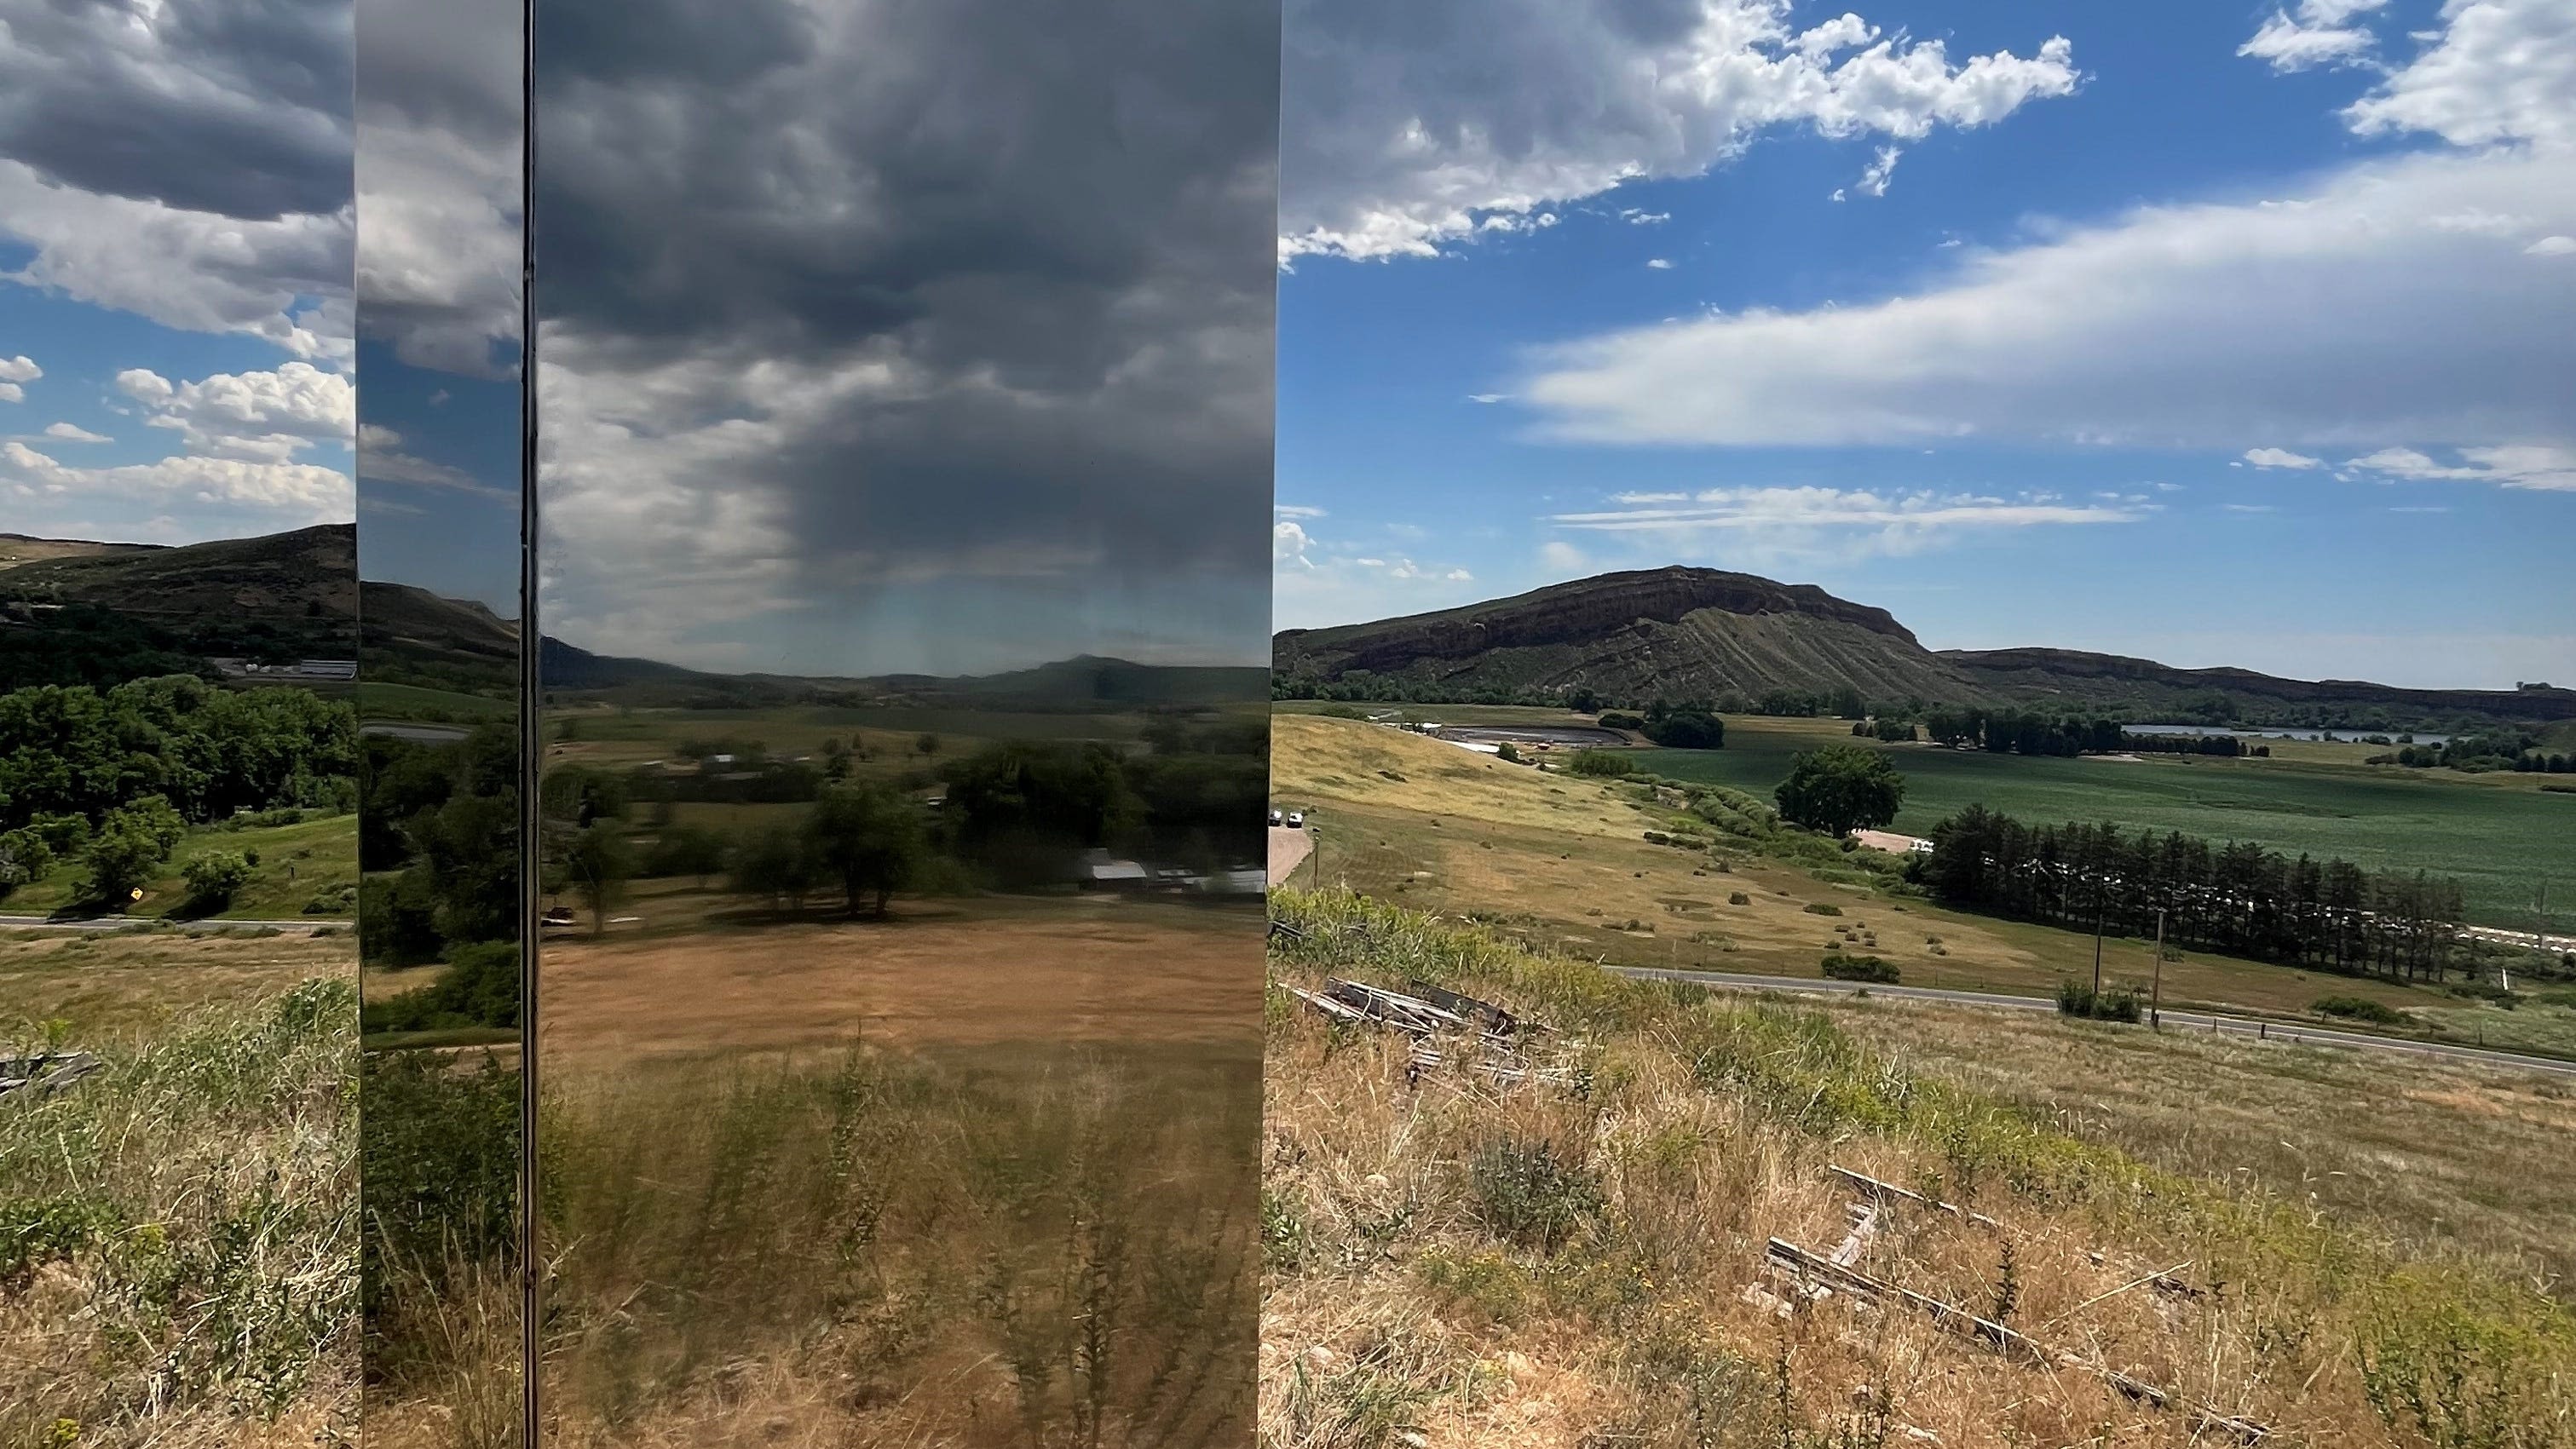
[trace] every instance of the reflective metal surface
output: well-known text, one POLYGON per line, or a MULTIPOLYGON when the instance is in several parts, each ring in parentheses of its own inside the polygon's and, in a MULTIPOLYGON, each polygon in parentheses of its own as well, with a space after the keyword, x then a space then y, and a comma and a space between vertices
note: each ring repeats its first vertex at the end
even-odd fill
POLYGON ((520 577, 521 6, 509 0, 425 6, 361 0, 358 19, 358 327, 363 709, 364 1190, 367 1432, 372 1443, 504 1446, 522 1439, 521 1124, 520 577))
POLYGON ((537 348, 543 571, 540 1014, 541 1430, 548 1444, 854 1443, 1209 1445, 1251 1442, 1257 1303, 1259 1097, 1277 8, 1266 0, 911 4, 538 0, 535 25, 537 348))

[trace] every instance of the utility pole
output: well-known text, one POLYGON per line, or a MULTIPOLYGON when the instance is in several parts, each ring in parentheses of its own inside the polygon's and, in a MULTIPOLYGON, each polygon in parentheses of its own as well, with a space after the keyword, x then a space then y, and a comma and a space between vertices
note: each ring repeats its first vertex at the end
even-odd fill
POLYGON ((2097 894, 2097 923, 2093 959, 2093 989, 2095 997, 2099 998, 2101 990, 2101 976, 2104 930, 2108 908, 2097 894))
POLYGON ((2151 1029, 2160 1030, 2161 969, 2164 956, 2165 924, 2166 910, 2160 906, 2157 910, 2157 925, 2150 1016, 2151 1029))

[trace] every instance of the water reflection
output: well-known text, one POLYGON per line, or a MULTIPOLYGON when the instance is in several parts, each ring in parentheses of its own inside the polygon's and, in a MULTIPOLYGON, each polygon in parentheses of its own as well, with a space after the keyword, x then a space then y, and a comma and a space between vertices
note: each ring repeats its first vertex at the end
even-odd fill
POLYGON ((425 7, 361 0, 358 23, 360 480, 363 746, 364 1168, 368 1437, 379 1444, 499 1446, 522 1439, 521 1090, 519 488, 518 300, 522 11, 510 0, 425 7))
POLYGON ((544 1434, 559 1445, 710 1443, 755 1434, 821 1442, 1248 1444, 1257 1308, 1262 808, 1265 789, 1275 4, 977 3, 932 7, 540 0, 537 9, 540 474, 544 556, 541 1018, 544 1434))

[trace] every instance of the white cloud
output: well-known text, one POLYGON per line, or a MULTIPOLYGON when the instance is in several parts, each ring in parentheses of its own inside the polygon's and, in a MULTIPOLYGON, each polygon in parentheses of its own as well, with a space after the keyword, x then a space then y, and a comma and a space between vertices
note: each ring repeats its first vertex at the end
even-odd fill
POLYGON ((1632 225, 1648 226, 1661 224, 1670 220, 1670 214, 1666 212, 1651 212, 1638 208, 1621 208, 1618 213, 1621 219, 1632 225))
POLYGON ((16 383, 0 382, 0 402, 17 403, 23 402, 25 395, 23 387, 16 383))
POLYGON ((2386 0, 2302 0, 2295 15, 2278 9, 2237 52, 2240 56, 2265 60, 2275 72, 2289 73, 2324 65, 2346 66, 2363 63, 2377 43, 2370 30, 2347 23, 2357 16, 2381 8, 2386 0))
POLYGON ((258 510, 271 516, 256 526, 281 527, 347 520, 354 502, 348 475, 313 464, 183 455, 150 463, 104 468, 80 468, 63 465, 49 455, 14 441, 0 444, 0 493, 28 505, 59 505, 72 499, 87 504, 106 498, 126 499, 153 507, 196 505, 258 510))
MULTIPOLYGON (((1892 146, 1879 147, 1872 162, 1852 189, 1861 195, 1874 198, 1885 196, 1893 171, 1901 155, 1899 148, 1892 146)), ((1835 200, 1842 200, 1845 194, 1839 190, 1833 195, 1835 200)))
POLYGON ((24 354, 0 359, 0 382, 22 383, 39 379, 44 375, 42 369, 24 354))
POLYGON ((1313 571, 1317 566, 1308 553, 1313 546, 1313 539, 1297 521, 1283 518, 1274 523, 1272 533, 1272 557, 1274 570, 1313 571))
POLYGON ((258 336, 299 357, 345 365, 353 355, 350 267, 351 213, 346 207, 332 215, 289 213, 273 219, 248 219, 182 209, 156 201, 88 192, 48 182, 20 161, 0 159, 0 232, 34 249, 24 266, 0 278, 56 292, 182 330, 258 336))
POLYGON ((2279 511, 2276 505, 2227 503, 2220 505, 2223 511, 2244 514, 2267 514, 2279 511))
POLYGON ((2108 504, 2070 504, 2042 492, 2009 497, 1924 491, 1894 493, 1810 487, 1720 487, 1678 499, 1670 494, 1621 495, 1616 509, 1556 514, 1543 521, 1558 528, 1619 537, 1663 551, 1682 553, 1710 548, 1712 539, 1723 537, 1730 553, 1782 558, 1826 555, 1844 557, 1913 553, 1970 534, 2043 526, 2122 524, 2139 521, 2155 509, 2127 498, 2108 504))
POLYGON ((1669 270, 1673 268, 1674 264, 1671 260, 1663 258, 1654 258, 1648 260, 1645 265, 1650 269, 1659 270, 1669 270))
POLYGON ((2576 8, 2561 0, 2446 0, 2441 27, 2429 46, 2342 114, 2358 134, 2429 132, 2462 147, 2524 141, 2560 147, 2576 144, 2576 8))
POLYGON ((1291 0, 1286 21, 1280 216, 1282 260, 1309 253, 1364 258, 1424 255, 1637 178, 1696 176, 1734 156, 1767 130, 1803 129, 1831 137, 1872 135, 1911 142, 1942 126, 1975 127, 1996 122, 2031 100, 2070 94, 2079 81, 2067 40, 2051 36, 2027 59, 2002 50, 1952 63, 1942 42, 1887 36, 1850 14, 1800 33, 1791 28, 1789 0, 1695 0, 1657 7, 1612 0, 1442 0, 1395 6, 1379 0, 1291 0))
POLYGON ((370 484, 382 481, 515 498, 516 491, 495 486, 457 468, 425 459, 405 450, 403 435, 388 426, 361 423, 357 429, 358 474, 370 484))
POLYGON ((1509 395, 1501 393, 1478 393, 1468 395, 1467 400, 1479 404, 1488 405, 1506 401, 1509 395))
POLYGON ((1614 333, 1539 352, 1522 394, 1558 437, 1614 443, 1749 445, 1916 444, 1967 437, 2242 449, 2258 437, 2285 446, 2507 445, 2565 440, 2571 427, 2563 380, 2576 374, 2576 288, 2517 257, 2536 237, 2576 232, 2576 153, 2539 148, 2418 155, 2353 166, 2271 200, 2149 207, 2100 225, 2064 229, 2010 251, 1963 251, 1918 294, 1798 312, 1748 311, 1614 333), (2478 214, 2523 218, 2505 233, 2443 224, 2443 220, 2478 214))
POLYGON ((1300 505, 1275 504, 1273 510, 1275 515, 1282 518, 1301 519, 1318 519, 1327 516, 1326 511, 1319 507, 1300 505))
POLYGON ((128 369, 116 375, 118 388, 151 410, 147 425, 178 430, 192 452, 211 456, 281 463, 320 440, 349 444, 355 432, 355 388, 346 374, 321 370, 303 362, 289 362, 272 371, 219 374, 176 385, 148 369, 128 369))
POLYGON ((66 421, 58 421, 47 426, 43 436, 57 441, 77 443, 105 443, 111 441, 107 436, 91 432, 66 421))
POLYGON ((2576 254, 2576 237, 2564 235, 2551 235, 2534 242, 2523 250, 2525 256, 2559 256, 2576 254))
POLYGON ((2453 481, 2492 484, 2515 489, 2550 491, 2576 491, 2576 446, 2528 444, 2458 448, 2459 463, 2445 465, 2423 451, 2406 447, 2385 448, 2347 461, 2342 467, 2352 472, 2372 475, 2379 481, 2453 481))
POLYGON ((2312 470, 2323 466, 2323 460, 2278 448, 2260 447, 2245 451, 2243 461, 2261 469, 2312 470))
POLYGON ((1596 571, 1596 565, 1586 553, 1571 543, 1561 540, 1551 540, 1542 544, 1538 552, 1540 566, 1550 573, 1559 577, 1585 576, 1596 571))

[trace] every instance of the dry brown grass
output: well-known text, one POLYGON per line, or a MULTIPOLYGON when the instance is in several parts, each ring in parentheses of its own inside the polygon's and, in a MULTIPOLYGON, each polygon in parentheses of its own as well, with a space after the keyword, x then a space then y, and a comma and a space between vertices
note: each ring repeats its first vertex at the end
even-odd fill
MULTIPOLYGON (((1892 899, 1869 870, 1766 857, 1756 843, 1721 841, 1718 851, 1687 850, 1649 843, 1644 833, 1685 828, 1677 810, 1639 798, 1640 788, 1506 764, 1399 730, 1330 718, 1282 715, 1274 725, 1274 800, 1311 807, 1319 840, 1310 877, 1423 910, 1477 915, 1540 947, 1630 965, 1814 978, 1829 949, 1877 955, 1901 968, 1905 984, 2050 996, 2061 980, 2092 972, 2090 936, 1942 909, 1922 899, 1892 899), (1838 916, 1810 914, 1812 905, 1831 905, 1838 916)), ((2416 1011, 2457 1003, 2430 991, 2193 953, 2163 967, 2166 1004, 2218 1005, 2299 1015, 2321 994, 2353 995, 2416 1011)), ((2103 947, 2106 978, 2145 987, 2156 971, 2150 943, 2113 938, 2103 947)))
POLYGON ((0 1100, 0 1447, 127 1446, 184 1449, 347 1443, 355 1428, 357 1271, 354 1095, 355 999, 344 974, 225 1004, 201 1003, 147 1039, 114 1032, 73 1038, 106 1058, 105 1070, 43 1101, 0 1100))
POLYGON ((541 953, 545 1000, 541 1026, 546 1061, 626 1060, 655 1055, 836 1047, 867 1042, 970 1047, 1029 1042, 1240 1040, 1257 1007, 1258 973, 1247 943, 1259 926, 1249 910, 1182 906, 1105 897, 1071 897, 1037 901, 899 902, 890 921, 807 922, 760 929, 546 941, 541 953))
POLYGON ((1273 964, 1290 981, 1341 971, 1383 980, 1423 974, 1530 1009, 1586 1041, 1590 1088, 1497 1087, 1443 1074, 1408 1089, 1399 1044, 1335 1030, 1275 997, 1267 1069, 1263 1437, 1274 1446, 1587 1444, 1833 1446, 1938 1442, 1949 1447, 2209 1444, 2182 1415, 2144 1409, 2080 1369, 2044 1370, 2010 1362, 1903 1310, 1875 1310, 1840 1296, 1785 1319, 1744 1299, 1771 1235, 1827 1252, 1842 1238, 1848 1192, 1822 1171, 1835 1162, 1965 1203, 2004 1223, 2000 1237, 1937 1215, 1899 1214, 1861 1260, 1868 1271, 2002 1319, 2073 1353, 2273 1426, 2282 1442, 2321 1445, 2557 1446, 2576 1433, 2576 1321, 2559 1302, 2454 1262, 2411 1259, 2281 1196, 2169 1170, 2031 1118, 1858 1045, 1813 1013, 1617 980, 1579 963, 1528 956, 1491 937, 1337 897, 1286 895, 1275 904, 1309 932, 1273 964), (2090 1302, 2137 1276, 2181 1262, 2198 1299, 2139 1289, 2090 1302), (1530 1199, 1559 1205, 1562 1235, 1531 1233, 1530 1199), (1516 1177, 1493 1167, 1536 1157, 1552 1166, 1516 1177))
POLYGON ((195 938, 180 930, 88 933, 57 930, 0 931, 0 1045, 52 1019, 85 1044, 140 1042, 161 1031, 185 1025, 210 1009, 258 998, 310 977, 354 978, 355 940, 346 930, 325 927, 286 931, 269 937, 240 932, 201 931, 195 938))
POLYGON ((2160 1165, 2201 1179, 2246 1179, 2359 1233, 2576 1300, 2576 1080, 2421 1058, 2390 1059, 2347 1051, 2068 1022, 2016 1013, 1888 1001, 1827 1007, 1836 1024, 1892 1059, 2018 1106, 2085 1139, 2111 1143, 2160 1165))

